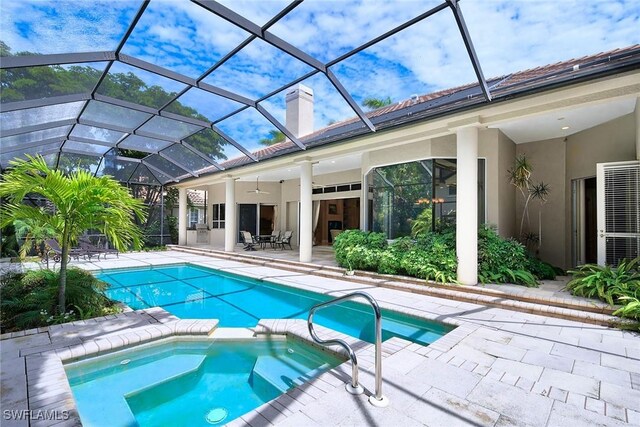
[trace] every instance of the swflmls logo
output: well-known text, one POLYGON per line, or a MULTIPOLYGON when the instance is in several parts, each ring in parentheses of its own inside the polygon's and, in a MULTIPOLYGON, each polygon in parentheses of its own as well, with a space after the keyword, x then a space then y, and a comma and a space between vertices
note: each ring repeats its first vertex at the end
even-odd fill
POLYGON ((69 411, 41 410, 3 410, 3 419, 8 420, 50 420, 61 421, 69 419, 69 411))

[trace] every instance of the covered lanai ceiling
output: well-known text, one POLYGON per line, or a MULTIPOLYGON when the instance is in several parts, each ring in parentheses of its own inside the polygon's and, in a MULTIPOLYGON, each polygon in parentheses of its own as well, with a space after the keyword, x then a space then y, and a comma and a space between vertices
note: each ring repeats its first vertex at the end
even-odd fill
POLYGON ((101 2, 4 0, 2 6, 1 61, 0 168, 7 169, 10 160, 40 153, 50 165, 66 171, 82 167, 98 175, 111 175, 122 182, 160 185, 236 167, 315 146, 325 138, 339 139, 376 130, 378 122, 361 107, 367 99, 398 102, 416 95, 459 86, 453 93, 478 103, 491 101, 490 87, 503 79, 486 82, 458 0, 390 1, 385 2, 261 1, 168 0, 101 2), (284 125, 285 93, 299 82, 314 89, 316 129, 326 130, 299 139, 284 125), (347 124, 332 133, 335 122, 347 124), (271 144, 284 135, 285 142, 271 144))

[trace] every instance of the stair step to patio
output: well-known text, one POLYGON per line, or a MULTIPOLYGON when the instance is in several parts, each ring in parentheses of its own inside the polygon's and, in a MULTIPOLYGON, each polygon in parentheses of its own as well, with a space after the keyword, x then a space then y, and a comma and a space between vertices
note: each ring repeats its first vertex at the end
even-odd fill
POLYGON ((279 259, 251 254, 236 253, 230 254, 221 250, 174 245, 167 245, 170 249, 188 253, 238 261, 261 266, 265 265, 289 271, 377 286, 442 298, 474 303, 511 310, 599 325, 610 326, 620 323, 621 319, 611 315, 614 309, 602 304, 552 297, 541 297, 533 295, 523 295, 475 286, 440 284, 404 276, 386 275, 362 271, 358 271, 353 275, 346 275, 346 270, 339 267, 279 259))

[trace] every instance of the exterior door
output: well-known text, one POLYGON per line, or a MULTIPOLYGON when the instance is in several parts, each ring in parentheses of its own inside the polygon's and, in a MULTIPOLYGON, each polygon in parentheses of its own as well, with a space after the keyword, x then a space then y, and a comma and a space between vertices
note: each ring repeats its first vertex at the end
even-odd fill
POLYGON ((299 238, 299 202, 295 201, 296 202, 287 202, 287 207, 286 230, 293 231, 292 243, 298 246, 299 238))
POLYGON ((238 224, 238 242, 244 242, 240 235, 240 231, 246 231, 250 232, 254 237, 257 233, 257 214, 258 204, 238 204, 238 213, 239 217, 238 224))
POLYGON ((640 255, 640 162, 634 161, 632 162, 622 162, 597 164, 597 204, 598 212, 597 225, 598 233, 598 264, 617 266, 622 259, 632 259, 640 255))

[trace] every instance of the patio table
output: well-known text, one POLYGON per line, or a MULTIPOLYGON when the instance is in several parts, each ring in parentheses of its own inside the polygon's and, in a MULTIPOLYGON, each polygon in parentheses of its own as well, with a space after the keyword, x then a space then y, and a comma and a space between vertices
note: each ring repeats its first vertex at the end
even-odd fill
POLYGON ((263 249, 265 248, 267 243, 270 243, 271 239, 271 234, 267 235, 261 235, 257 236, 257 243, 259 243, 262 250, 263 249))

